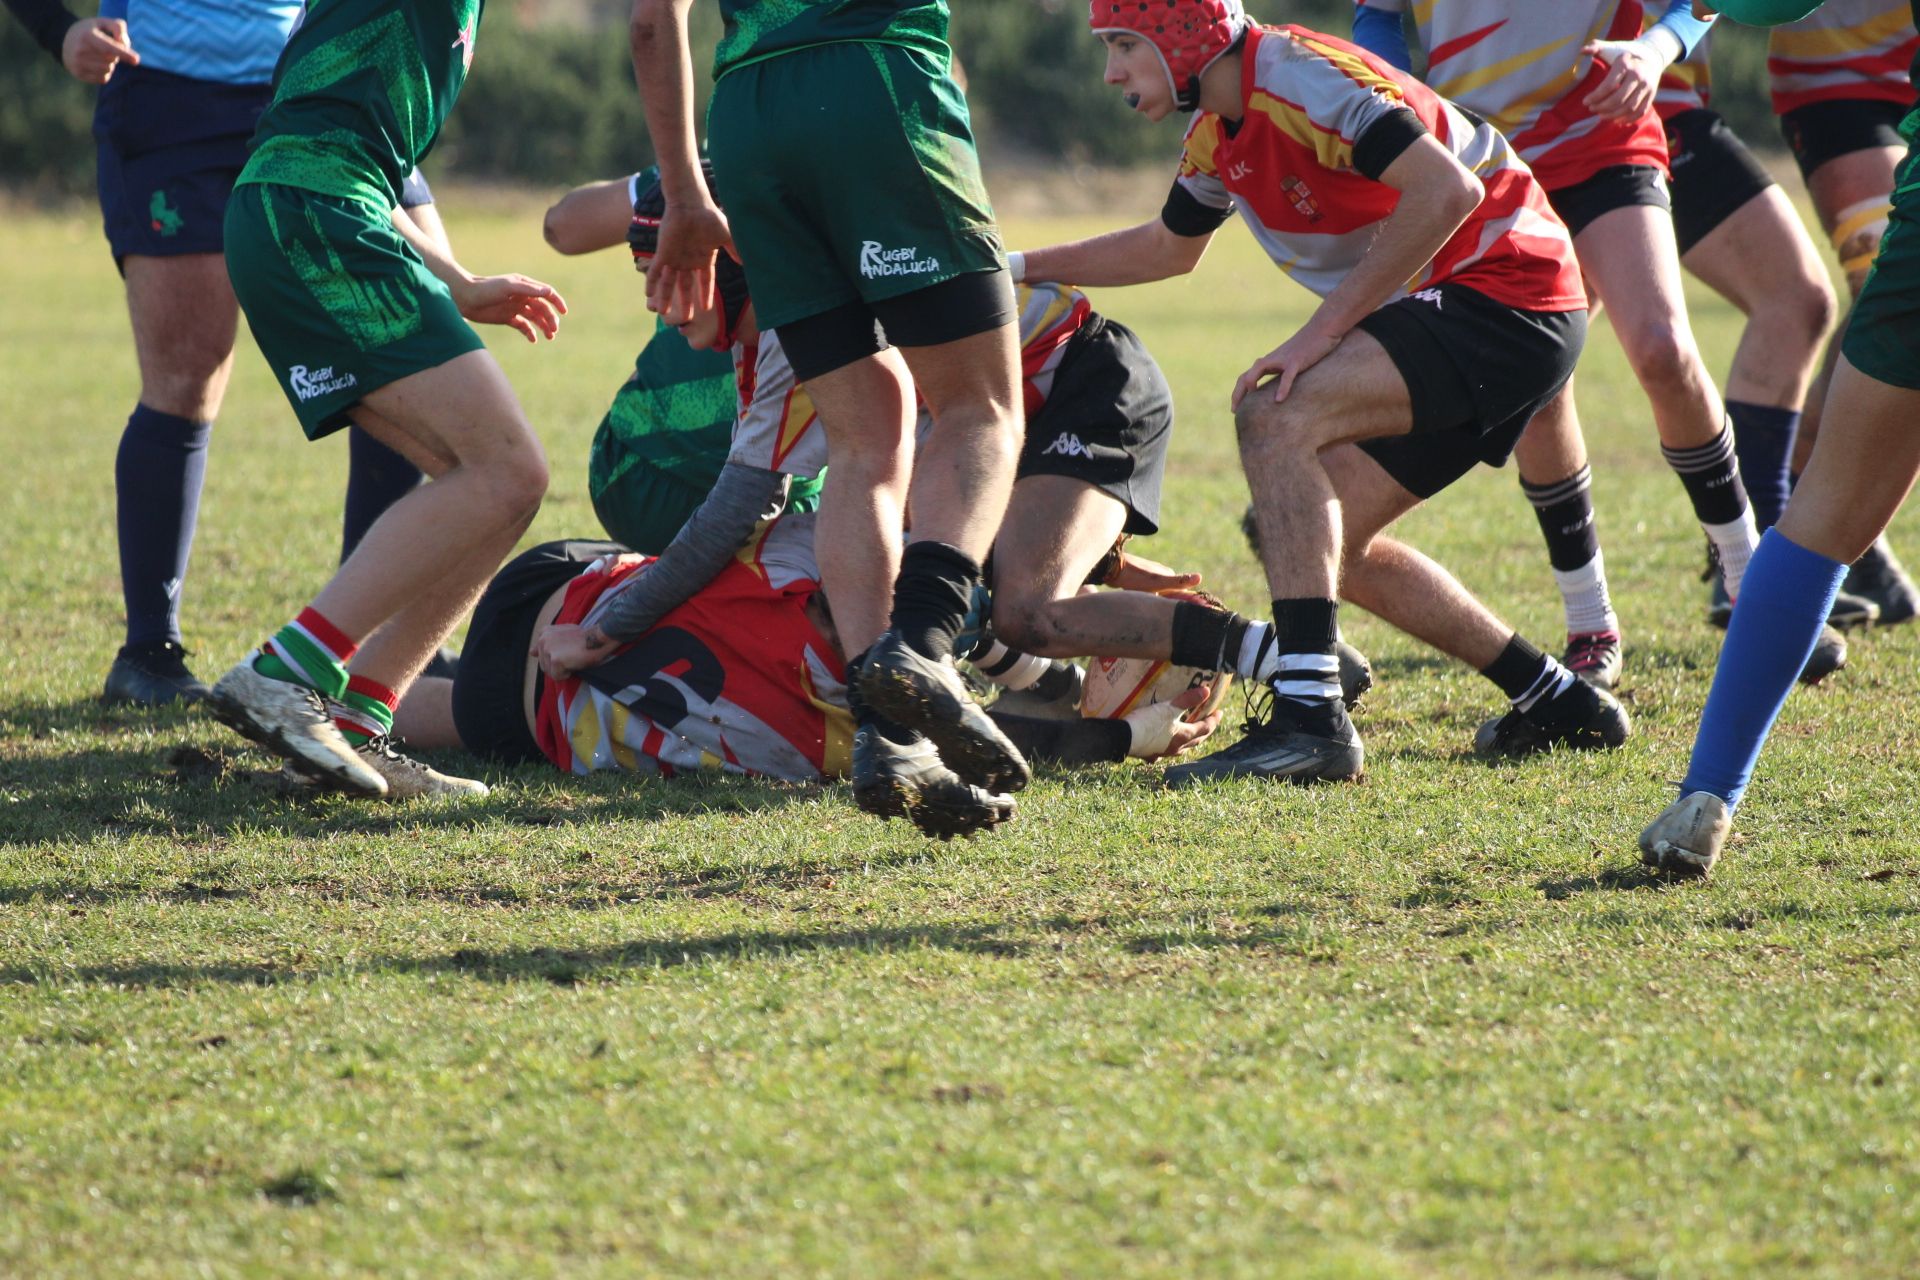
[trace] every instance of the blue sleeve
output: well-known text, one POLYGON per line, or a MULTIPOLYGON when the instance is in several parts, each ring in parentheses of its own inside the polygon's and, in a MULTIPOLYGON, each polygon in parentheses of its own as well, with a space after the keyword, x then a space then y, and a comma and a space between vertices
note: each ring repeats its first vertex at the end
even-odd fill
MULTIPOLYGON (((1402 71, 1412 71, 1412 61, 1404 30, 1402 14, 1373 8, 1362 3, 1355 6, 1352 30, 1354 43, 1402 71)), ((1691 0, 1678 0, 1683 4, 1690 4, 1691 0)))
POLYGON ((1692 0, 1667 0, 1666 12, 1655 25, 1668 30, 1679 40, 1681 47, 1680 59, 1688 56, 1712 27, 1711 21, 1697 18, 1692 13, 1692 0))

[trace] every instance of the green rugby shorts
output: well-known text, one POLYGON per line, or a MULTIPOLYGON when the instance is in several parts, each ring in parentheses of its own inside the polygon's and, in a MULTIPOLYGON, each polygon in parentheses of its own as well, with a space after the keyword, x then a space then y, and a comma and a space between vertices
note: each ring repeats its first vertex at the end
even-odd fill
POLYGON ((1906 117, 1899 130, 1909 143, 1908 154, 1896 170, 1892 212, 1871 270, 1853 309, 1842 343, 1843 354, 1857 368, 1880 382, 1902 388, 1920 390, 1920 109, 1906 117))

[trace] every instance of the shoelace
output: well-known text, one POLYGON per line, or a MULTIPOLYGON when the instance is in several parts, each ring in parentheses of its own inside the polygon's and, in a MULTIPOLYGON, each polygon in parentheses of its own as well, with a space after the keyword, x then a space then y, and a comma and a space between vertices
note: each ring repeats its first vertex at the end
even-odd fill
POLYGON ((1610 650, 1618 643, 1618 639, 1610 633, 1590 633, 1581 635, 1570 642, 1564 665, 1570 670, 1577 672, 1594 668, 1603 665, 1610 650))
POLYGON ((398 750, 405 741, 390 734, 382 734, 369 739, 363 750, 422 773, 427 772, 427 766, 398 750))

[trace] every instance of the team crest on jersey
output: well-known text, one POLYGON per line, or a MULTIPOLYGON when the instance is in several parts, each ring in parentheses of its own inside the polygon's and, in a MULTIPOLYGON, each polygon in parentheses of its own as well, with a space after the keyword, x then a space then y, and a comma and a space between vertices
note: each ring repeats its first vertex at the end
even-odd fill
POLYGON ((885 248, 879 241, 867 240, 862 243, 859 259, 859 268, 863 276, 870 279, 892 276, 930 274, 940 271, 940 263, 936 257, 922 257, 918 247, 885 248))
POLYGON ((351 373, 336 375, 332 366, 316 369, 296 364, 288 369, 288 383, 297 399, 304 402, 342 390, 353 388, 357 385, 357 377, 351 373))
POLYGON ((1280 184, 1283 192, 1297 211, 1310 222, 1319 222, 1324 216, 1309 186, 1297 175, 1288 175, 1280 184))

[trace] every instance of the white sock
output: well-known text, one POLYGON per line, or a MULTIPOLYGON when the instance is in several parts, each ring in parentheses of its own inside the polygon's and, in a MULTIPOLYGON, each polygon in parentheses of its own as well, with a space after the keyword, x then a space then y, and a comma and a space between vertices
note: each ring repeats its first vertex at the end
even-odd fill
POLYGON ((1234 670, 1241 679, 1258 683, 1266 682, 1278 669, 1278 655, 1271 644, 1272 624, 1268 622, 1250 621, 1234 664, 1234 670))
POLYGON ((1294 653, 1278 655, 1273 675, 1268 681, 1274 693, 1278 696, 1309 703, 1337 701, 1341 698, 1338 657, 1334 654, 1314 653, 1294 653))
POLYGON ((1569 571, 1553 570, 1553 575, 1563 598, 1567 632, 1571 635, 1620 630, 1619 621, 1611 604, 1602 554, 1597 550, 1592 560, 1581 568, 1569 571))
POLYGON ((975 667, 988 681, 1011 691, 1025 690, 1039 680, 1051 667, 1051 659, 1033 656, 1012 650, 997 640, 993 640, 985 653, 972 661, 975 667))
POLYGON ((1724 524, 1701 524, 1716 549, 1728 595, 1737 600, 1748 563, 1757 545, 1758 535, 1756 524, 1750 508, 1743 511, 1738 519, 1724 524))

